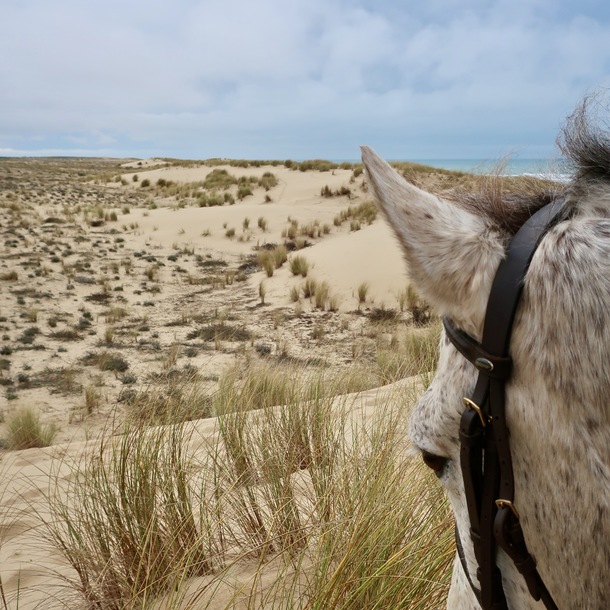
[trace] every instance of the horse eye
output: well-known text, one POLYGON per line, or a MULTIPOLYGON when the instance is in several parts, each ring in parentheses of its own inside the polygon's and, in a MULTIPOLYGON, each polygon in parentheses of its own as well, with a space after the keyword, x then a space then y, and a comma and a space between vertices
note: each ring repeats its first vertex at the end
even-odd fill
POLYGON ((430 453, 426 451, 422 451, 422 458, 425 464, 434 471, 437 476, 440 476, 442 472, 447 464, 448 458, 430 453))

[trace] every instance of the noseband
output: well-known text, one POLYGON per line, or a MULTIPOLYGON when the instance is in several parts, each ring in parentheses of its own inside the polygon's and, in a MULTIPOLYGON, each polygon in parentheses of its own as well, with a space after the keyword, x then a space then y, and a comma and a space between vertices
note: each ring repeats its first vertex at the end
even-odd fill
POLYGON ((512 362, 509 352, 511 334, 516 311, 523 287, 523 282, 534 253, 545 233, 563 218, 563 199, 558 199, 539 210, 527 220, 512 239, 495 275, 487 306, 481 344, 459 329, 449 319, 444 319, 445 333, 457 350, 476 367, 479 373, 473 394, 463 399, 465 408, 460 421, 460 461, 470 522, 470 534, 478 567, 477 573, 480 589, 476 588, 468 571, 459 532, 456 527, 456 540, 459 556, 466 575, 483 610, 509 610, 502 583, 502 575, 496 563, 497 549, 501 548, 509 557, 524 578, 530 593, 536 601, 542 600, 548 610, 558 609, 537 570, 535 560, 528 551, 519 520, 519 513, 515 504, 513 471, 505 409, 505 386, 512 373, 512 362))

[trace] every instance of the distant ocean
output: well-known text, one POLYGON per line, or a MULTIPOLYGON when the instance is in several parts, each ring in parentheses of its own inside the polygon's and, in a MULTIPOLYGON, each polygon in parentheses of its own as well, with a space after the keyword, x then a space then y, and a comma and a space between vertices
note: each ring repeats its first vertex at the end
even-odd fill
POLYGON ((510 176, 533 176, 549 178, 559 181, 566 181, 570 178, 570 174, 557 159, 528 159, 509 158, 503 164, 481 159, 431 159, 413 160, 414 162, 445 169, 468 172, 479 174, 486 174, 495 170, 498 165, 502 168, 502 174, 510 176))
MULTIPOLYGON (((483 159, 387 159, 391 162, 411 162, 449 170, 460 171, 484 175, 496 171, 499 166, 504 176, 533 176, 563 182, 567 182, 571 177, 569 169, 558 159, 532 159, 510 158, 502 161, 483 159)), ((337 162, 347 161, 355 163, 360 160, 333 160, 337 162)))

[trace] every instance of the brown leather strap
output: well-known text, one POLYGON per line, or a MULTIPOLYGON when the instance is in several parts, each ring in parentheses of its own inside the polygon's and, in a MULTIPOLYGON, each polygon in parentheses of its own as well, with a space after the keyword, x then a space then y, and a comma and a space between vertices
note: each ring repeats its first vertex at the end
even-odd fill
POLYGON ((488 377, 503 379, 508 379, 512 372, 512 359, 509 357, 499 357, 485 351, 481 345, 469 335, 457 328, 451 323, 445 323, 445 330, 451 341, 458 351, 468 360, 476 366, 478 370, 486 373, 488 377))

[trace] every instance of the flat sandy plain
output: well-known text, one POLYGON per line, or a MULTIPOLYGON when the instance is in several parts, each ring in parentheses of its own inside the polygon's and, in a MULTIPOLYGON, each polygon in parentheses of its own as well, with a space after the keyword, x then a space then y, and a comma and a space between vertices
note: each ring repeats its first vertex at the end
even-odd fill
MULTIPOLYGON (((203 163, 153 160, 69 159, 0 159, 0 437, 2 444, 3 506, 17 507, 17 517, 3 520, 0 568, 5 589, 12 597, 20 589, 20 608, 54 607, 47 596, 53 582, 46 567, 62 573, 62 561, 37 543, 35 510, 44 511, 40 500, 49 487, 52 457, 77 454, 92 442, 143 393, 167 393, 173 381, 196 376, 213 390, 226 371, 246 361, 285 362, 320 369, 346 369, 355 364, 375 367, 381 353, 395 351, 402 335, 414 329, 405 302, 407 279, 399 246, 381 216, 371 217, 370 197, 362 169, 350 166, 303 170, 283 165, 203 163), (21 408, 35 408, 44 424, 56 428, 53 447, 16 451, 10 447, 6 421, 21 408), (284 244, 288 260, 269 274, 257 264, 261 253, 284 244), (307 277, 292 274, 289 261, 299 255, 308 262, 307 277), (328 284, 318 300, 303 291, 306 280, 328 284), (214 196, 228 199, 223 205, 208 205, 214 196), (20 479, 38 482, 25 491, 20 479)), ((376 389, 363 394, 362 403, 374 413, 376 389)), ((213 430, 213 413, 202 411, 204 430, 213 430)))

